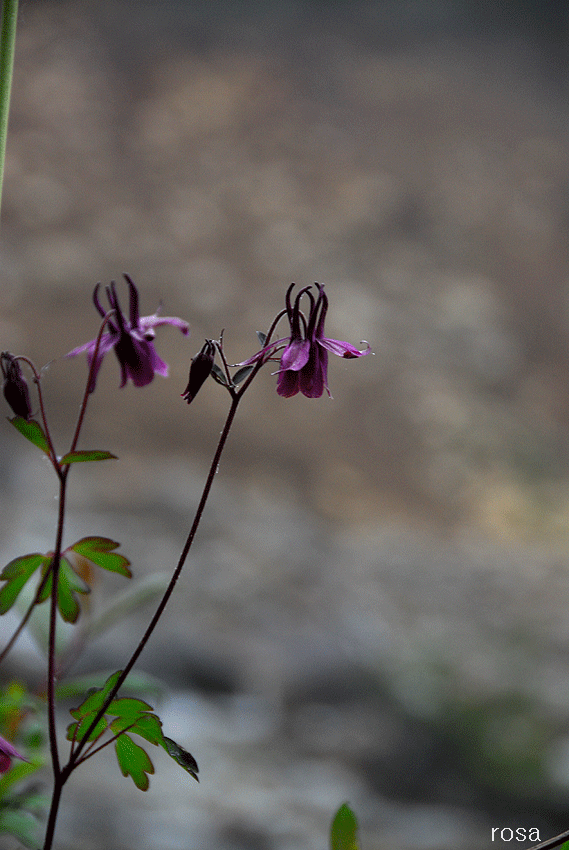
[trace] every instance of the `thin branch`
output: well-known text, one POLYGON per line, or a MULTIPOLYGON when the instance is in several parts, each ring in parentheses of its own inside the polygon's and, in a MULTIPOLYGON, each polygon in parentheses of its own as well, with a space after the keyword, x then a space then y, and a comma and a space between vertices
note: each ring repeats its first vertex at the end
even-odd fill
POLYGON ((527 850, 552 850, 552 848, 558 847, 564 843, 569 840, 569 830, 568 830, 552 838, 530 848, 527 850))

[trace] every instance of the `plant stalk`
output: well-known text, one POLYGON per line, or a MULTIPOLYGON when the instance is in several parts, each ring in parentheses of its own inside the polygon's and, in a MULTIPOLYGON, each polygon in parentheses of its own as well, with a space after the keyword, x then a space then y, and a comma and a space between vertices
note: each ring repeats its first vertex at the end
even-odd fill
POLYGON ((18 0, 3 0, 0 27, 0 207, 1 205, 8 125, 14 61, 16 32, 18 8, 18 0))

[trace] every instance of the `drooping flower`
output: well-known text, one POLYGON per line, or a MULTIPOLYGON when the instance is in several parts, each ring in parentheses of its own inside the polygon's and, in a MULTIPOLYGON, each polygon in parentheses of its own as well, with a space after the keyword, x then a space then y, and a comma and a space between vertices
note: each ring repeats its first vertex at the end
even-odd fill
POLYGON ((200 351, 192 360, 190 368, 188 384, 181 396, 190 404, 197 394, 203 384, 207 379, 212 371, 214 363, 216 348, 213 340, 207 340, 200 351))
MULTIPOLYGON (((150 383, 156 373, 166 377, 168 373, 168 366, 157 354, 154 346, 155 328, 162 325, 171 325, 180 329, 186 336, 189 332, 189 324, 178 317, 160 317, 157 312, 151 316, 141 317, 139 313, 139 297, 137 288, 130 277, 125 274, 124 276, 129 288, 129 318, 123 313, 116 291, 115 282, 106 287, 107 299, 114 314, 108 323, 100 342, 93 370, 89 391, 93 392, 100 367, 105 354, 113 348, 121 368, 121 389, 130 378, 136 387, 143 387, 150 383)), ((86 352, 90 368, 95 355, 96 340, 93 340, 67 353, 69 358, 86 352)), ((93 300, 96 308, 103 318, 106 314, 98 297, 99 283, 93 292, 93 300)))
POLYGON ((15 356, 8 352, 2 352, 0 356, 1 369, 3 377, 3 393, 14 414, 28 420, 32 417, 32 413, 27 382, 23 374, 18 360, 15 356))
POLYGON ((370 346, 363 350, 359 350, 348 342, 328 338, 324 336, 324 325, 329 303, 322 284, 316 283, 318 298, 314 297, 310 287, 305 287, 298 292, 293 304, 291 300, 291 294, 294 284, 289 287, 286 294, 286 309, 283 314, 287 316, 290 328, 290 336, 270 343, 241 365, 245 365, 261 360, 265 362, 273 357, 278 350, 283 349, 278 372, 277 393, 284 397, 291 397, 300 392, 310 398, 321 397, 325 388, 330 397, 327 379, 328 351, 350 360, 370 353, 370 346), (307 318, 301 309, 302 298, 308 299, 310 307, 307 318))
POLYGON ((28 760, 18 752, 12 744, 0 736, 0 774, 7 772, 11 765, 12 758, 18 758, 24 761, 28 760))

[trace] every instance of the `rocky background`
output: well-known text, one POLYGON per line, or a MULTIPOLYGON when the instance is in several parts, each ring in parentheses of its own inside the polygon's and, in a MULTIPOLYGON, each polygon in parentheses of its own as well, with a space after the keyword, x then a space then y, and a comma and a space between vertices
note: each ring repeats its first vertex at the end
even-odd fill
MULTIPOLYGON (((0 246, 0 346, 47 364, 43 388, 62 450, 72 431, 86 366, 61 356, 97 332, 91 288, 128 272, 140 286, 143 314, 179 315, 192 323, 189 341, 167 327, 158 332, 157 350, 170 363, 170 379, 119 391, 117 362, 108 356, 90 407, 82 445, 112 450, 120 462, 73 471, 68 539, 98 532, 121 541, 144 597, 173 568, 228 405, 222 389, 210 381, 190 409, 180 400, 191 356, 223 327, 228 357, 236 363, 257 350, 255 331, 267 329, 290 283, 325 282, 330 299, 328 335, 355 343, 369 339, 376 355, 354 362, 331 357, 329 377, 334 400, 279 399, 268 369, 260 375, 242 406, 180 589, 140 666, 157 678, 164 729, 192 752, 201 766, 199 787, 159 754, 149 793, 141 794, 104 756, 76 774, 65 793, 58 837, 60 850, 308 850, 326 847, 331 814, 347 799, 359 816, 363 850, 462 850, 491 846, 491 827, 538 827, 542 840, 569 826, 569 348, 567 11, 564 3, 354 2, 28 2, 21 3, 0 246)), ((6 425, 0 445, 2 561, 52 546, 55 486, 45 463, 6 425)), ((69 672, 118 669, 143 629, 149 604, 94 639, 69 672)), ((41 687, 40 655, 28 634, 4 672, 41 687)), ((125 587, 105 578, 92 594, 93 623, 125 587)))

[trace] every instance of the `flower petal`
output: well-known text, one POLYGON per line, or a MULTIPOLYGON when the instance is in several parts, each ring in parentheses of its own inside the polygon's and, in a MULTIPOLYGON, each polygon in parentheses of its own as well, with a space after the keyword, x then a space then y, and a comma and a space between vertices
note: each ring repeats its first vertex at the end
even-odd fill
POLYGON ((277 392, 280 396, 288 398, 296 395, 299 391, 299 373, 291 370, 278 372, 277 388, 277 392))
POLYGON ((139 317, 139 297, 137 288, 129 275, 125 274, 123 276, 128 284, 129 290, 129 310, 130 324, 132 328, 138 327, 139 317))
POLYGON ((10 768, 12 758, 18 758, 24 761, 29 761, 22 756, 10 742, 0 736, 0 774, 5 772, 10 768))
POLYGON ((140 387, 148 385, 152 380, 154 376, 153 360, 154 348, 152 343, 138 340, 125 332, 114 346, 114 350, 121 367, 121 381, 120 388, 124 387, 129 377, 135 386, 140 387))
POLYGON ((351 359, 366 355, 371 352, 371 348, 367 342, 367 349, 363 350, 359 350, 354 346, 347 342, 321 337, 316 340, 322 347, 337 355, 347 359, 351 359))
MULTIPOLYGON (((114 345, 118 338, 118 334, 110 333, 102 336, 100 342, 95 366, 93 370, 91 384, 90 382, 89 392, 93 392, 95 388, 97 378, 103 359, 106 354, 114 345)), ((64 356, 71 357, 86 353, 88 366, 90 370, 96 345, 96 339, 91 341, 71 351, 64 356)))
POLYGON ((318 398, 322 396, 324 388, 329 392, 327 385, 327 373, 328 355, 326 351, 313 346, 311 350, 310 359, 308 363, 300 373, 300 390, 306 397, 313 398, 318 398))
POLYGON ((189 335, 189 324, 185 321, 177 317, 162 317, 155 313, 154 315, 140 318, 137 327, 143 334, 153 328, 165 325, 170 325, 179 328, 184 335, 189 335))
POLYGON ((288 370, 299 371, 305 366, 309 359, 311 346, 309 340, 297 339, 293 339, 283 352, 280 365, 282 370, 288 370))

